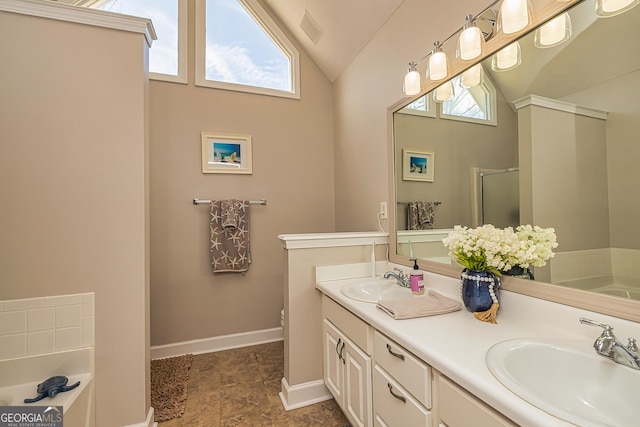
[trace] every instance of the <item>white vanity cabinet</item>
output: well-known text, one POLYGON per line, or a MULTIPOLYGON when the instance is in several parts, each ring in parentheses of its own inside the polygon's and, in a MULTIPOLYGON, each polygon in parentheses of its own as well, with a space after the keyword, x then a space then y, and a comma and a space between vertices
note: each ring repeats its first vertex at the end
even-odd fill
POLYGON ((323 295, 323 377, 325 384, 332 394, 352 425, 360 427, 373 427, 372 416, 372 363, 371 359, 372 337, 372 327, 327 297, 323 295))

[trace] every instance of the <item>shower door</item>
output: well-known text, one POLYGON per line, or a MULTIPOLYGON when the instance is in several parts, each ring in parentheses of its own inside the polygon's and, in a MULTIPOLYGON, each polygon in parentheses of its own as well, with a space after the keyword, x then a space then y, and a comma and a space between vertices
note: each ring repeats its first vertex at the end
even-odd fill
POLYGON ((520 224, 519 205, 519 174, 517 169, 491 173, 482 174, 482 212, 483 224, 492 224, 497 227, 502 228, 510 226, 514 228, 520 224))

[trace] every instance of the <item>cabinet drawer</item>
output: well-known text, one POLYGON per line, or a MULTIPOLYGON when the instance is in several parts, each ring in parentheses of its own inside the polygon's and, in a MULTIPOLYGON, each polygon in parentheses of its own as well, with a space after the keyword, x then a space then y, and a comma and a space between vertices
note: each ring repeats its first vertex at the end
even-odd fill
POLYGON ((459 386, 441 375, 437 375, 438 401, 440 420, 449 427, 461 427, 473 425, 475 427, 514 427, 518 426, 459 386))
POLYGON ((372 331, 372 327, 325 295, 322 295, 322 307, 323 317, 329 320, 353 342, 368 355, 372 355, 373 344, 372 331))
POLYGON ((400 427, 431 427, 431 413, 426 409, 408 392, 386 372, 378 365, 376 364, 374 371, 373 388, 373 400, 375 416, 375 422, 377 426, 400 427))
POLYGON ((432 404, 431 399, 431 368, 422 361, 414 356, 409 352, 389 338, 376 331, 374 338, 374 356, 376 363, 380 365, 390 374, 419 401, 427 408, 431 409, 432 404))

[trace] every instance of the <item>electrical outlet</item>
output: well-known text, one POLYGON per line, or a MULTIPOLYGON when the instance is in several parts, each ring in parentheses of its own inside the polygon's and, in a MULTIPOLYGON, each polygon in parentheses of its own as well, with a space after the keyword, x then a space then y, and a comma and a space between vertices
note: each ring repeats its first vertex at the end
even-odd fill
POLYGON ((387 206, 387 202, 380 202, 380 212, 379 210, 380 218, 383 219, 387 219, 388 217, 387 206))

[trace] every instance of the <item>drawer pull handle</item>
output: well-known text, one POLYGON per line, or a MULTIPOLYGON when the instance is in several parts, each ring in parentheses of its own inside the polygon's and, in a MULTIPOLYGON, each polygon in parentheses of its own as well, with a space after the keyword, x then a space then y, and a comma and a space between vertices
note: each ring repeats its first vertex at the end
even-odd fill
POLYGON ((396 353, 394 352, 389 344, 386 344, 386 347, 389 353, 393 356, 403 361, 405 360, 405 356, 402 354, 396 353))
POLYGON ((390 394, 395 398, 399 400, 404 403, 406 403, 406 398, 403 396, 398 394, 393 391, 393 387, 391 383, 388 383, 388 386, 390 394))
POLYGON ((339 348, 342 340, 339 338, 336 345, 336 353, 338 354, 339 358, 342 358, 340 349, 339 348))
POLYGON ((342 353, 343 353, 345 345, 345 344, 344 340, 340 349, 340 355, 339 353, 341 360, 342 358, 343 364, 346 364, 346 359, 344 358, 342 353))

